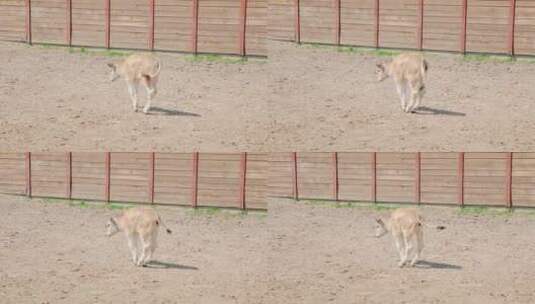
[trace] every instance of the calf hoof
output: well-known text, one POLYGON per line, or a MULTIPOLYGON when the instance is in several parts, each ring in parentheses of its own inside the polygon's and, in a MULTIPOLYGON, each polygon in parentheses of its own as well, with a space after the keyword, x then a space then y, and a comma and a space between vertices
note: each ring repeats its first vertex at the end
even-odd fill
POLYGON ((402 261, 398 263, 398 267, 402 268, 403 267, 404 267, 406 262, 402 261))
POLYGON ((148 108, 144 108, 143 111, 144 114, 148 114, 150 109, 148 108))

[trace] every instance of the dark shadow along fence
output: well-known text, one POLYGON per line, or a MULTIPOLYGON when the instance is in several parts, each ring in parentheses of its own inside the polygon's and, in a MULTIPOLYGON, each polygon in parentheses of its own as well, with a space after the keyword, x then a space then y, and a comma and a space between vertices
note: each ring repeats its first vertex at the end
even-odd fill
POLYGON ((173 51, 197 53, 211 53, 267 56, 265 41, 267 21, 267 0, 0 0, 0 40, 19 41, 77 46, 173 51))
POLYGON ((0 153, 0 192, 7 194, 74 199, 147 203, 166 205, 188 205, 194 207, 206 206, 245 209, 267 209, 266 195, 268 155, 259 153, 239 153, 221 154, 199 153, 69 153, 0 153))
POLYGON ((274 153, 270 157, 269 196, 299 199, 312 199, 404 203, 452 205, 474 205, 512 207, 535 207, 535 153, 521 153, 516 153, 274 153))
POLYGON ((447 51, 457 52, 494 53, 514 55, 535 55, 535 1, 529 0, 274 0, 269 2, 269 38, 302 42, 308 42, 376 47, 447 51))

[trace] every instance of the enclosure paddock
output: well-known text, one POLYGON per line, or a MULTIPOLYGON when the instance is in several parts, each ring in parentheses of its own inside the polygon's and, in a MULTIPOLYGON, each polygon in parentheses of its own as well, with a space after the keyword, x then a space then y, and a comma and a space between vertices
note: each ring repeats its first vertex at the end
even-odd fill
POLYGON ((460 213, 459 208, 433 207, 422 208, 429 223, 447 226, 443 231, 424 229, 424 248, 421 262, 414 268, 398 268, 395 246, 391 237, 374 238, 375 216, 388 216, 389 210, 378 211, 366 208, 337 208, 305 202, 296 204, 289 201, 275 200, 269 206, 270 248, 276 249, 270 251, 268 262, 272 274, 270 292, 277 295, 270 303, 420 303, 533 303, 535 299, 531 279, 535 274, 535 263, 531 257, 535 248, 531 231, 535 228, 535 218, 532 213, 515 213, 511 215, 500 213, 460 213))
MULTIPOLYGON (((33 151, 60 151, 64 149, 75 151, 166 151, 181 152, 204 151, 226 152, 233 151, 265 151, 270 148, 268 141, 270 123, 267 105, 263 100, 266 95, 268 67, 264 59, 250 59, 246 62, 230 63, 240 59, 208 57, 214 61, 195 60, 192 56, 162 53, 158 54, 163 63, 158 94, 148 115, 133 112, 130 99, 124 81, 109 82, 107 62, 120 59, 102 52, 95 54, 76 51, 70 53, 65 49, 34 47, 12 43, 0 43, 0 109, 3 117, 0 121, 0 148, 4 151, 23 151, 30 146, 33 151)), ((140 90, 140 103, 144 104, 146 95, 140 90)))
POLYGON ((64 203, 53 203, 36 199, 32 201, 20 197, 0 196, 3 218, 0 222, 0 294, 3 303, 116 303, 124 301, 142 303, 175 303, 260 303, 260 299, 266 290, 265 236, 266 226, 264 215, 251 213, 246 216, 223 212, 211 213, 180 208, 160 207, 158 211, 174 234, 161 233, 154 258, 156 262, 145 268, 138 268, 132 264, 124 235, 119 234, 111 238, 105 236, 105 223, 110 216, 121 211, 93 207, 85 208, 71 207, 64 203))
POLYGON ((534 109, 532 99, 535 94, 535 88, 531 81, 534 65, 525 61, 499 63, 490 61, 477 61, 463 60, 460 55, 442 54, 425 54, 429 65, 425 94, 418 114, 411 115, 401 112, 395 86, 392 80, 377 83, 374 73, 376 63, 389 57, 377 57, 370 53, 348 52, 338 52, 335 47, 327 47, 271 42, 270 47, 270 69, 273 73, 270 98, 273 102, 274 120, 272 151, 362 151, 402 152, 425 151, 530 151, 535 149, 535 139, 532 135, 534 109))

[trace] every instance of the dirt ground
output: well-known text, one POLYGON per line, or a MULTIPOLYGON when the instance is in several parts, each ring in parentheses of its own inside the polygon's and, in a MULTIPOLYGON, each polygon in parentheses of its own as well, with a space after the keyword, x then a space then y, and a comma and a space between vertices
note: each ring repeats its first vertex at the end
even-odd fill
MULTIPOLYGON (((535 140, 530 131, 535 127, 535 109, 532 105, 535 88, 531 83, 534 64, 525 62, 466 61, 457 55, 426 54, 430 65, 426 96, 419 114, 406 114, 401 112, 392 79, 378 84, 373 73, 378 59, 375 54, 356 52, 340 52, 332 47, 303 46, 272 41, 267 60, 250 59, 247 63, 230 63, 223 60, 197 61, 188 55, 161 53, 164 64, 159 92, 151 115, 133 113, 124 81, 108 82, 106 63, 112 59, 104 53, 96 54, 70 52, 66 49, 0 42, 0 150, 6 151, 92 151, 101 150, 124 151, 170 151, 187 152, 198 150, 205 152, 266 151, 417 151, 487 151, 534 150, 535 140)), ((144 102, 144 92, 140 92, 140 99, 144 102)))
POLYGON ((445 230, 424 229, 425 246, 423 253, 423 261, 414 268, 398 268, 395 247, 391 238, 387 236, 379 239, 374 237, 374 217, 385 216, 390 210, 373 209, 369 207, 339 208, 317 203, 292 203, 284 201, 277 201, 270 205, 269 218, 270 254, 268 263, 274 276, 270 278, 270 296, 268 303, 439 303, 535 303, 533 280, 535 273, 535 261, 532 257, 535 250, 535 244, 532 232, 535 228, 535 214, 523 211, 507 215, 493 211, 462 213, 457 208, 439 207, 424 207, 423 211, 429 224, 446 226, 445 230))
POLYGON ((349 151, 483 151, 534 150, 535 138, 531 132, 535 126, 533 99, 535 88, 532 82, 535 64, 526 62, 507 63, 470 61, 463 60, 459 55, 426 54, 430 67, 426 86, 427 92, 419 114, 406 114, 401 112, 393 81, 389 79, 378 84, 374 74, 376 61, 385 60, 370 54, 339 52, 335 48, 272 42, 270 46, 270 92, 270 109, 274 109, 274 151, 349 151))
MULTIPOLYGON (((104 51, 97 54, 70 52, 64 48, 36 46, 32 47, 22 44, 0 42, 0 151, 99 151, 103 150, 122 151, 165 151, 188 152, 199 150, 205 152, 268 151, 268 128, 270 120, 267 116, 266 102, 262 100, 266 95, 267 64, 265 59, 251 59, 246 63, 233 63, 237 60, 195 61, 188 55, 160 53, 163 65, 158 94, 154 100, 152 115, 133 112, 124 80, 109 83, 107 62, 118 58, 111 58, 104 51)), ((140 89, 140 105, 144 105, 146 93, 140 89)))
POLYGON ((136 267, 131 262, 126 240, 122 234, 109 238, 105 236, 105 223, 109 216, 121 211, 106 208, 70 206, 64 202, 58 203, 47 203, 39 199, 29 200, 25 198, 1 196, 0 201, 2 212, 0 223, 0 303, 199 303, 262 303, 262 296, 266 291, 266 265, 264 255, 266 244, 265 214, 254 213, 243 215, 220 211, 194 212, 190 209, 164 207, 158 208, 160 214, 173 233, 169 235, 160 230, 159 240, 154 259, 160 263, 144 268, 136 267))

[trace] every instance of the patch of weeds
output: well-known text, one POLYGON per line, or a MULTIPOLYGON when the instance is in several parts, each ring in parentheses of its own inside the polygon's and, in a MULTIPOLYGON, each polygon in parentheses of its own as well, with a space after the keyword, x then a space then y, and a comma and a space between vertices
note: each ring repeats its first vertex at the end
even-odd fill
POLYGON ((217 214, 221 212, 221 210, 220 208, 212 207, 198 207, 189 210, 189 213, 196 216, 212 216, 217 214))
POLYGON ((511 216, 512 214, 511 209, 505 208, 496 208, 485 206, 466 206, 459 209, 459 213, 462 215, 480 215, 501 216, 511 216))
POLYGON ((68 205, 72 207, 84 208, 93 207, 90 205, 85 201, 80 201, 70 200, 72 201, 68 201, 68 205))
POLYGON ((464 61, 486 62, 492 62, 505 63, 514 62, 515 58, 511 56, 501 55, 476 54, 467 54, 462 57, 464 61))
POLYGON ((519 57, 515 59, 517 60, 516 61, 520 63, 535 64, 535 58, 531 57, 519 57))
POLYGON ((378 57, 392 57, 401 54, 401 52, 396 50, 380 49, 373 51, 373 54, 378 57))
POLYGON ((104 205, 107 209, 116 210, 121 210, 130 208, 134 207, 134 205, 125 203, 118 203, 114 202, 116 203, 104 203, 104 205))
POLYGON ((247 63, 248 59, 247 57, 242 57, 225 55, 209 54, 200 54, 196 55, 190 55, 186 56, 186 61, 193 62, 212 62, 230 64, 242 64, 247 63))

